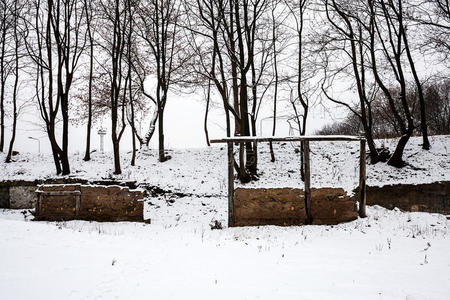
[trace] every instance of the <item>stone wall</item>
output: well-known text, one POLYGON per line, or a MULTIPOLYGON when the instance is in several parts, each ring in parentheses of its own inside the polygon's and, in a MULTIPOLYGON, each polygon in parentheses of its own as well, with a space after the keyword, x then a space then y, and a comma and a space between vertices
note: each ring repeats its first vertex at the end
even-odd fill
MULTIPOLYGON (((300 189, 288 188, 276 188, 270 189, 258 188, 254 189, 242 188, 236 188, 234 195, 234 217, 232 226, 281 225, 279 226, 294 225, 301 225, 305 224, 307 219, 305 207, 304 191, 300 189)), ((311 189, 311 213, 313 220, 313 224, 336 224, 353 220, 357 218, 357 210, 356 201, 345 193, 343 189, 330 188, 314 189, 311 189)))
POLYGON ((10 201, 9 186, 5 185, 0 185, 0 208, 10 208, 10 201))
POLYGON ((82 220, 103 221, 144 221, 143 210, 143 204, 144 192, 139 190, 131 190, 127 187, 113 186, 103 186, 74 184, 72 185, 43 185, 38 188, 38 200, 36 204, 35 217, 36 220, 56 221, 78 219, 82 220))
POLYGON ((367 205, 379 205, 391 209, 397 207, 405 211, 439 213, 450 215, 450 182, 447 181, 428 184, 412 185, 388 185, 380 187, 367 187, 367 205))
POLYGON ((37 185, 34 181, 5 181, 0 183, 0 208, 5 208, 22 209, 33 208, 37 198, 35 192, 37 185))
POLYGON ((36 190, 37 187, 33 185, 29 186, 22 185, 20 186, 14 186, 10 187, 9 191, 10 203, 10 208, 17 209, 25 209, 34 207, 37 199, 36 190))
POLYGON ((29 181, 19 180, 4 181, 0 182, 0 208, 23 209, 34 209, 37 198, 35 191, 39 185, 44 184, 85 184, 110 185, 117 185, 129 187, 130 189, 136 188, 136 181, 131 181, 117 182, 109 180, 88 181, 84 179, 72 178, 57 178, 53 179, 29 181))

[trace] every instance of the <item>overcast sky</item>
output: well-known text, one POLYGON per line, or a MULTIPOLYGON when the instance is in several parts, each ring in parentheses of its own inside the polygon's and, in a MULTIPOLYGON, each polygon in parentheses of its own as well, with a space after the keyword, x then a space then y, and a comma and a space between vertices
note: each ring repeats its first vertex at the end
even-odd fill
MULTIPOLYGON (((190 148, 207 147, 203 128, 205 105, 202 95, 197 94, 173 95, 168 99, 164 117, 166 148, 190 148)), ((36 107, 28 107, 25 112, 20 115, 15 150, 22 152, 38 152, 38 142, 28 138, 32 137, 40 140, 41 152, 50 153, 50 145, 46 134, 42 128, 42 120, 36 107)), ((220 105, 215 105, 210 111, 208 119, 208 126, 210 138, 220 138, 226 135, 224 127, 225 121, 223 109, 220 105)), ((69 144, 70 152, 83 152, 85 148, 86 125, 70 126, 70 139, 69 144)), ((331 120, 329 115, 325 113, 321 106, 317 106, 312 109, 308 122, 308 133, 312 133, 331 120)), ((266 99, 267 103, 262 107, 257 126, 259 135, 271 135, 272 119, 268 118, 272 113, 270 100, 266 99)), ((110 133, 110 120, 106 118, 98 122, 92 129, 92 149, 99 149, 99 137, 97 132, 101 125, 108 131, 105 137, 105 150, 109 152, 112 148, 110 133)), ((121 147, 122 152, 132 150, 130 129, 128 125, 122 140, 121 147)), ((288 123, 284 119, 277 122, 277 135, 286 136, 290 134, 288 123)), ((279 102, 279 115, 285 115, 288 109, 287 102, 279 102)), ((157 148, 157 134, 156 131, 149 146, 157 148)), ((6 142, 9 142, 9 125, 6 129, 6 142)), ((151 114, 147 118, 151 118, 151 114)), ((147 130, 147 126, 143 130, 147 130)))

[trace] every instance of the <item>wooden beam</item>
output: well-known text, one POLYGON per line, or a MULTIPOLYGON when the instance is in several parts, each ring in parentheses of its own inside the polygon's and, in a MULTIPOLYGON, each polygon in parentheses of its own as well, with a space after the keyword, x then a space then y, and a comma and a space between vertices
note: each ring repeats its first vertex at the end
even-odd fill
POLYGON ((286 142, 309 141, 359 141, 365 138, 357 136, 333 135, 327 136, 301 136, 279 137, 267 137, 245 136, 233 137, 218 139, 213 139, 209 142, 213 143, 217 143, 240 142, 286 142))
POLYGON ((38 194, 42 194, 46 196, 56 196, 73 195, 77 195, 81 194, 81 191, 76 191, 78 190, 72 191, 48 191, 36 190, 37 195, 38 194))
POLYGON ((310 162, 310 155, 309 142, 310 141, 306 140, 302 143, 304 143, 304 154, 303 152, 304 158, 303 162, 304 164, 305 178, 304 182, 305 190, 305 206, 307 218, 307 220, 306 224, 311 224, 312 222, 311 209, 311 183, 310 162))
POLYGON ((360 196, 359 211, 359 216, 362 218, 366 217, 366 140, 361 138, 360 143, 360 169, 359 192, 360 196))
POLYGON ((234 225, 234 163, 233 146, 233 142, 229 142, 227 143, 228 147, 228 227, 230 227, 234 225))

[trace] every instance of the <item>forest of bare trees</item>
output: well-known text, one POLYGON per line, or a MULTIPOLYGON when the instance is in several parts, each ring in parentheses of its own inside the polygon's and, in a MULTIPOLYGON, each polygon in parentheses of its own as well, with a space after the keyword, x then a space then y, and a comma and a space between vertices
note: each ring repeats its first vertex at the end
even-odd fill
MULTIPOLYGON (((330 120, 318 134, 364 134, 368 143, 370 160, 373 164, 386 160, 389 165, 401 168, 404 164, 403 152, 412 135, 421 135, 423 149, 428 150, 433 146, 428 135, 450 134, 450 82, 448 78, 450 50, 450 3, 445 0, 373 0, 361 1, 339 0, 37 0, 27 1, 0 0, 0 151, 7 151, 6 162, 11 162, 17 130, 21 121, 19 111, 24 105, 31 104, 36 106, 51 148, 57 174, 70 175, 69 126, 86 126, 84 161, 90 161, 92 132, 96 118, 105 117, 110 121, 114 174, 121 174, 123 136, 126 129, 131 131, 132 153, 128 163, 136 165, 136 151, 147 148, 151 140, 158 140, 158 160, 162 163, 170 158, 166 151, 164 122, 166 104, 172 101, 173 93, 188 90, 204 96, 205 114, 194 118, 204 118, 204 130, 208 146, 208 114, 213 102, 223 110, 222 124, 227 136, 257 136, 262 106, 270 107, 271 134, 276 136, 279 121, 287 122, 293 135, 304 135, 309 131, 308 118, 314 106, 338 107, 346 111, 343 121, 330 120), (397 145, 390 157, 383 156, 377 138, 399 137, 397 145), (431 74, 426 62, 439 66, 435 73, 431 74), (5 130, 11 130, 9 145, 5 139, 5 130), (141 124, 149 128, 141 133, 141 124)), ((234 167, 240 180, 246 183, 258 176, 258 151, 256 143, 247 142, 238 146, 234 167)), ((271 160, 276 161, 276 154, 270 144, 271 160)))

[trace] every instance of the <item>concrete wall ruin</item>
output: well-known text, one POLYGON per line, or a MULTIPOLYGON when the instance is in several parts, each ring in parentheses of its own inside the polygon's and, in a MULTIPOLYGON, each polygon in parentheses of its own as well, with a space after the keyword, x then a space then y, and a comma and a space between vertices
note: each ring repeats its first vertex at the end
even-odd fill
POLYGON ((388 185, 380 187, 367 186, 367 205, 379 205, 391 209, 397 207, 405 211, 439 213, 447 215, 450 215, 450 181, 444 181, 427 184, 414 185, 406 184, 388 185))
POLYGON ((6 181, 0 182, 0 208, 23 209, 34 209, 37 198, 37 196, 35 192, 38 186, 42 184, 87 184, 110 185, 117 185, 126 186, 130 188, 135 188, 136 186, 135 182, 118 182, 103 180, 89 182, 85 180, 73 178, 60 178, 56 179, 27 181, 20 180, 16 181, 6 181))
POLYGON ((71 185, 42 185, 37 189, 38 198, 35 211, 35 220, 57 221, 78 219, 79 220, 106 221, 136 221, 140 222, 144 221, 143 204, 144 192, 140 190, 131 190, 127 187, 113 186, 102 186, 73 184, 71 185))
MULTIPOLYGON (((273 188, 269 189, 259 188, 236 188, 234 195, 234 216, 231 226, 281 225, 279 226, 294 225, 301 225, 305 224, 307 219, 305 206, 304 191, 300 189, 288 188, 273 188)), ((357 211, 356 200, 347 195, 343 189, 333 188, 328 188, 314 189, 311 189, 311 206, 312 224, 336 224, 349 221, 356 219, 358 215, 357 211)))

